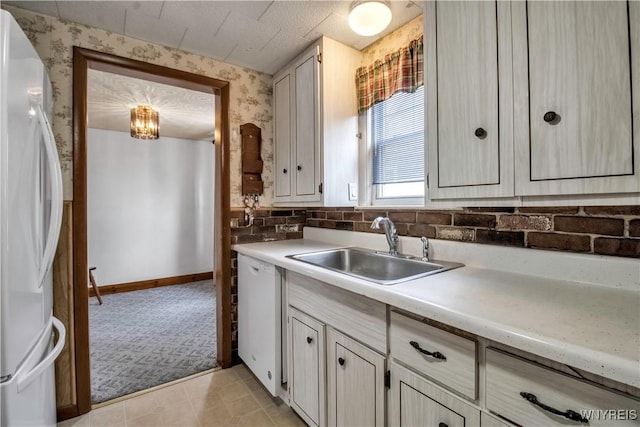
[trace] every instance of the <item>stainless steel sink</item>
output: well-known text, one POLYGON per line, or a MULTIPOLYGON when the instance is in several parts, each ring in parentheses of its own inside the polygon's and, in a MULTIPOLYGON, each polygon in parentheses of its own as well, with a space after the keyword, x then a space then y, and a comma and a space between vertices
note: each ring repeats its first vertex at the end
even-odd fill
POLYGON ((359 248, 342 248, 287 256, 293 259, 341 273, 367 280, 384 285, 391 285, 438 273, 464 266, 464 264, 459 263, 439 261, 427 262, 417 258, 402 255, 396 256, 359 248))

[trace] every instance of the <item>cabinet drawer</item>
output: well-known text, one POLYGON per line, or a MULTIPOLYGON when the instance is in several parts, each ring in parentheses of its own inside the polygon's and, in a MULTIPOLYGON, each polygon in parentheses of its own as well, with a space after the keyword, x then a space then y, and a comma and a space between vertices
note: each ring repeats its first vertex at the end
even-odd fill
POLYGON ((476 350, 477 342, 426 324, 392 311, 390 326, 390 341, 391 355, 396 359, 401 361, 445 386, 473 400, 477 398, 477 367, 476 350))
POLYGON ((586 421, 572 421, 562 415, 552 414, 548 408, 544 409, 539 405, 546 405, 563 413, 569 410, 574 411, 576 415, 588 419, 588 426, 619 426, 640 425, 639 413, 640 402, 596 386, 563 373, 543 367, 489 347, 486 352, 486 403, 488 409, 519 425, 585 425, 586 421), (530 402, 527 397, 531 400, 537 399, 538 405, 530 402))

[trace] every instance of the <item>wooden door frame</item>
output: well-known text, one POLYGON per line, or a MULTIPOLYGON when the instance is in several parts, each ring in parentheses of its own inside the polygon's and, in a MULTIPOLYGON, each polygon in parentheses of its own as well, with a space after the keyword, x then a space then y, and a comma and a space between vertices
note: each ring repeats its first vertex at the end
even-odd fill
POLYGON ((88 298, 87 196, 87 78, 89 68, 148 80, 213 94, 215 98, 215 139, 214 143, 215 161, 214 182, 216 186, 214 194, 214 276, 216 292, 217 363, 224 368, 232 365, 230 265, 231 259, 230 234, 230 181, 229 82, 187 72, 74 46, 73 51, 73 305, 74 340, 75 350, 76 416, 91 411, 90 359, 89 338, 88 298))

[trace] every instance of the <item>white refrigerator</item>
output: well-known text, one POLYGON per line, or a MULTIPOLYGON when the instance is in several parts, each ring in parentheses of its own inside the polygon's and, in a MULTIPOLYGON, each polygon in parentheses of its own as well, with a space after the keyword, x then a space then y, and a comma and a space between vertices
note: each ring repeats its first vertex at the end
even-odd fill
POLYGON ((65 327, 52 315, 53 297, 51 268, 59 236, 62 212, 62 184, 59 160, 48 116, 51 110, 51 85, 43 64, 30 42, 8 11, 0 10, 0 254, 0 369, 0 423, 1 427, 26 426, 54 426, 56 422, 54 367, 53 363, 62 350, 65 338, 65 327))

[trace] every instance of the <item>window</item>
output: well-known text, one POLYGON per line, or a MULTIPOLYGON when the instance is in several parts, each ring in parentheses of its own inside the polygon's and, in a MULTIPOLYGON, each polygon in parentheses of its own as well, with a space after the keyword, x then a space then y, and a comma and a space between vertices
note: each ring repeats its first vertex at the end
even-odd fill
POLYGON ((388 99, 372 106, 369 111, 369 122, 370 140, 372 152, 372 163, 373 203, 390 204, 421 204, 424 197, 424 172, 425 168, 424 147, 424 86, 420 86, 414 93, 398 92, 388 99))

